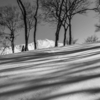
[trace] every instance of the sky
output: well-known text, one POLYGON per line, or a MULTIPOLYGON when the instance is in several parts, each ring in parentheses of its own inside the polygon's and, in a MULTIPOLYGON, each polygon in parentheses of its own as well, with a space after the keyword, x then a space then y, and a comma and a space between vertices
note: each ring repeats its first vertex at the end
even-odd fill
MULTIPOLYGON (((100 39, 100 32, 95 32, 95 24, 99 24, 99 18, 97 17, 95 12, 91 11, 86 14, 88 15, 80 15, 78 14, 73 17, 72 22, 72 32, 73 38, 78 39, 77 43, 78 42, 79 43, 83 43, 88 36, 95 35, 99 37, 100 39)), ((55 40, 55 37, 56 25, 46 24, 46 23, 44 24, 39 24, 37 30, 37 40, 42 39, 40 40, 46 39, 55 40)), ((15 44, 19 44, 24 43, 24 31, 22 30, 23 31, 19 31, 19 35, 16 39, 15 44)), ((16 5, 17 4, 16 0, 0 0, 0 6, 12 4, 12 5, 16 5)), ((64 34, 63 33, 63 28, 60 33, 59 43, 60 41, 60 43, 63 42, 63 38, 64 34)), ((30 38, 29 42, 33 42, 33 32, 32 30, 30 34, 30 38)), ((24 1, 26 0, 22 0, 24 1)))

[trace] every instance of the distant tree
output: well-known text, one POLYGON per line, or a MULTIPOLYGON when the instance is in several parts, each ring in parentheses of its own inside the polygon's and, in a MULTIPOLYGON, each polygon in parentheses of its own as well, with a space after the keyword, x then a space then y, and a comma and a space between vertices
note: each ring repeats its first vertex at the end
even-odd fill
POLYGON ((91 35, 93 36, 90 36, 85 39, 85 43, 95 43, 99 41, 99 38, 95 35, 91 35))
POLYGON ((23 18, 25 27, 25 51, 29 50, 28 49, 28 36, 27 23, 27 15, 26 10, 24 6, 24 5, 21 0, 17 0, 18 5, 22 13, 23 18))
POLYGON ((7 34, 10 35, 5 38, 8 39, 11 43, 12 51, 14 54, 14 42, 16 37, 15 32, 16 34, 19 27, 19 23, 18 25, 19 19, 19 13, 17 7, 9 5, 8 6, 0 7, 0 26, 2 26, 6 28, 4 29, 9 29, 10 33, 11 34, 7 34))
POLYGON ((6 49, 7 48, 11 47, 10 46, 10 41, 8 39, 9 36, 8 33, 0 32, 0 42, 1 52, 2 50, 1 55, 2 55, 6 49))
MULTIPOLYGON (((72 38, 72 44, 76 44, 78 40, 79 39, 76 39, 72 38)), ((65 42, 65 44, 70 45, 69 42, 68 38, 69 39, 68 37, 65 42)))

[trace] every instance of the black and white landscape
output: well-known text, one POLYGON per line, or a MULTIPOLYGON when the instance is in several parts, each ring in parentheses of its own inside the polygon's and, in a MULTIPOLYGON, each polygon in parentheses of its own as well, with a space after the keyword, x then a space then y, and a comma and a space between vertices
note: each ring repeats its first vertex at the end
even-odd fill
POLYGON ((100 29, 100 0, 0 0, 0 100, 100 100, 100 33, 99 35, 100 29))

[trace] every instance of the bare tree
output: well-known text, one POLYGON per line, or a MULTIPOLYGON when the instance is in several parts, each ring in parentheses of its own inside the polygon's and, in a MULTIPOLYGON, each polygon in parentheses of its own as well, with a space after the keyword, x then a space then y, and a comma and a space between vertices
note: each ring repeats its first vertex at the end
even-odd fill
POLYGON ((68 27, 69 29, 69 44, 71 44, 72 40, 72 24, 71 26, 73 16, 77 14, 82 14, 86 12, 88 10, 95 10, 94 8, 90 9, 91 8, 88 8, 91 3, 89 2, 91 1, 85 0, 41 0, 42 4, 43 11, 44 11, 46 16, 46 20, 50 22, 56 22, 57 26, 55 36, 55 46, 57 46, 59 38, 59 33, 62 26, 64 27, 64 40, 63 42, 65 46, 65 38, 66 40, 65 34, 66 36, 65 32, 67 32, 68 27))
POLYGON ((65 15, 63 11, 64 4, 64 0, 41 0, 42 8, 45 14, 45 20, 49 22, 56 22, 57 26, 55 34, 55 47, 58 46, 59 37, 59 33, 62 25, 63 20, 65 15))
POLYGON ((10 6, 5 6, 0 8, 0 25, 5 27, 5 28, 9 29, 10 33, 8 37, 7 37, 9 41, 11 41, 12 52, 14 53, 14 43, 16 35, 14 34, 18 31, 16 30, 20 27, 18 26, 19 24, 18 25, 19 19, 19 15, 17 7, 9 5, 10 6))
MULTIPOLYGON (((29 37, 31 29, 35 28, 34 29, 33 36, 34 46, 35 50, 36 48, 36 36, 37 28, 37 24, 40 23, 41 15, 42 14, 38 14, 39 6, 39 0, 35 0, 33 3, 32 5, 32 3, 27 1, 28 2, 23 2, 23 5, 25 9, 26 13, 26 17, 27 31, 27 36, 26 34, 27 38, 27 44, 29 40, 29 37)), ((21 23, 20 27, 23 28, 25 28, 25 23, 24 20, 25 20, 23 16, 23 12, 21 18, 22 22, 24 22, 24 23, 21 23)))
POLYGON ((21 0, 17 0, 18 5, 22 13, 24 21, 25 29, 25 51, 29 50, 28 49, 28 36, 27 23, 27 15, 26 10, 21 0))
MULTIPOLYGON (((67 23, 68 21, 69 33, 69 43, 71 46, 72 42, 72 27, 71 22, 72 24, 72 18, 77 14, 82 14, 87 12, 85 11, 91 10, 95 10, 95 8, 89 8, 90 4, 91 4, 93 3, 87 0, 67 0, 67 5, 68 3, 67 7, 66 7, 68 12, 67 13, 67 19, 64 20, 68 20, 67 23), (69 10, 68 11, 68 9, 69 9, 69 10)), ((65 8, 65 10, 66 10, 66 9, 65 8)))
MULTIPOLYGON (((23 4, 26 10, 26 14, 27 28, 27 38, 29 42, 29 38, 30 32, 34 27, 34 16, 33 18, 35 10, 36 6, 35 8, 31 3, 32 2, 24 2, 23 4)), ((25 28, 24 21, 22 13, 20 17, 21 19, 20 28, 25 28)))
POLYGON ((95 43, 99 41, 99 38, 95 35, 91 35, 93 36, 90 36, 85 39, 85 43, 95 43))

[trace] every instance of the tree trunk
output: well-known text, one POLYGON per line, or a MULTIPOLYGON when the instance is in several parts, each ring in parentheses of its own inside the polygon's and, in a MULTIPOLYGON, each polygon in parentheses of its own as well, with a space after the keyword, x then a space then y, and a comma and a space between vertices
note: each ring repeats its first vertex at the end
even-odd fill
POLYGON ((61 25, 62 24, 58 23, 55 35, 55 47, 59 46, 58 45, 59 38, 59 34, 61 27, 61 25))
POLYGON ((69 45, 73 44, 72 43, 72 36, 71 25, 71 19, 69 19, 69 45))
POLYGON ((34 49, 37 49, 36 37, 36 34, 34 34, 34 49))
POLYGON ((14 44, 15 43, 11 42, 12 49, 12 53, 14 53, 14 44))
POLYGON ((21 0, 17 0, 17 2, 19 6, 23 16, 25 28, 25 51, 29 50, 28 49, 28 39, 27 26, 26 15, 26 11, 24 6, 21 0))
POLYGON ((34 49, 38 48, 37 47, 36 40, 36 36, 37 24, 37 19, 35 19, 35 22, 34 33, 33 37, 34 41, 34 49))
POLYGON ((55 35, 55 47, 59 46, 58 45, 58 41, 59 39, 58 30, 55 35))
POLYGON ((12 53, 14 53, 14 32, 12 30, 11 35, 11 41, 12 53))
POLYGON ((36 49, 37 48, 36 37, 37 25, 37 15, 39 6, 38 1, 38 0, 36 2, 37 5, 34 17, 35 21, 34 29, 34 33, 33 37, 34 41, 34 49, 36 49))
POLYGON ((68 28, 68 25, 66 29, 64 26, 64 37, 63 44, 65 47, 66 43, 66 36, 68 28))
POLYGON ((25 51, 28 51, 28 42, 27 29, 27 25, 26 18, 26 14, 24 17, 25 30, 25 51))

